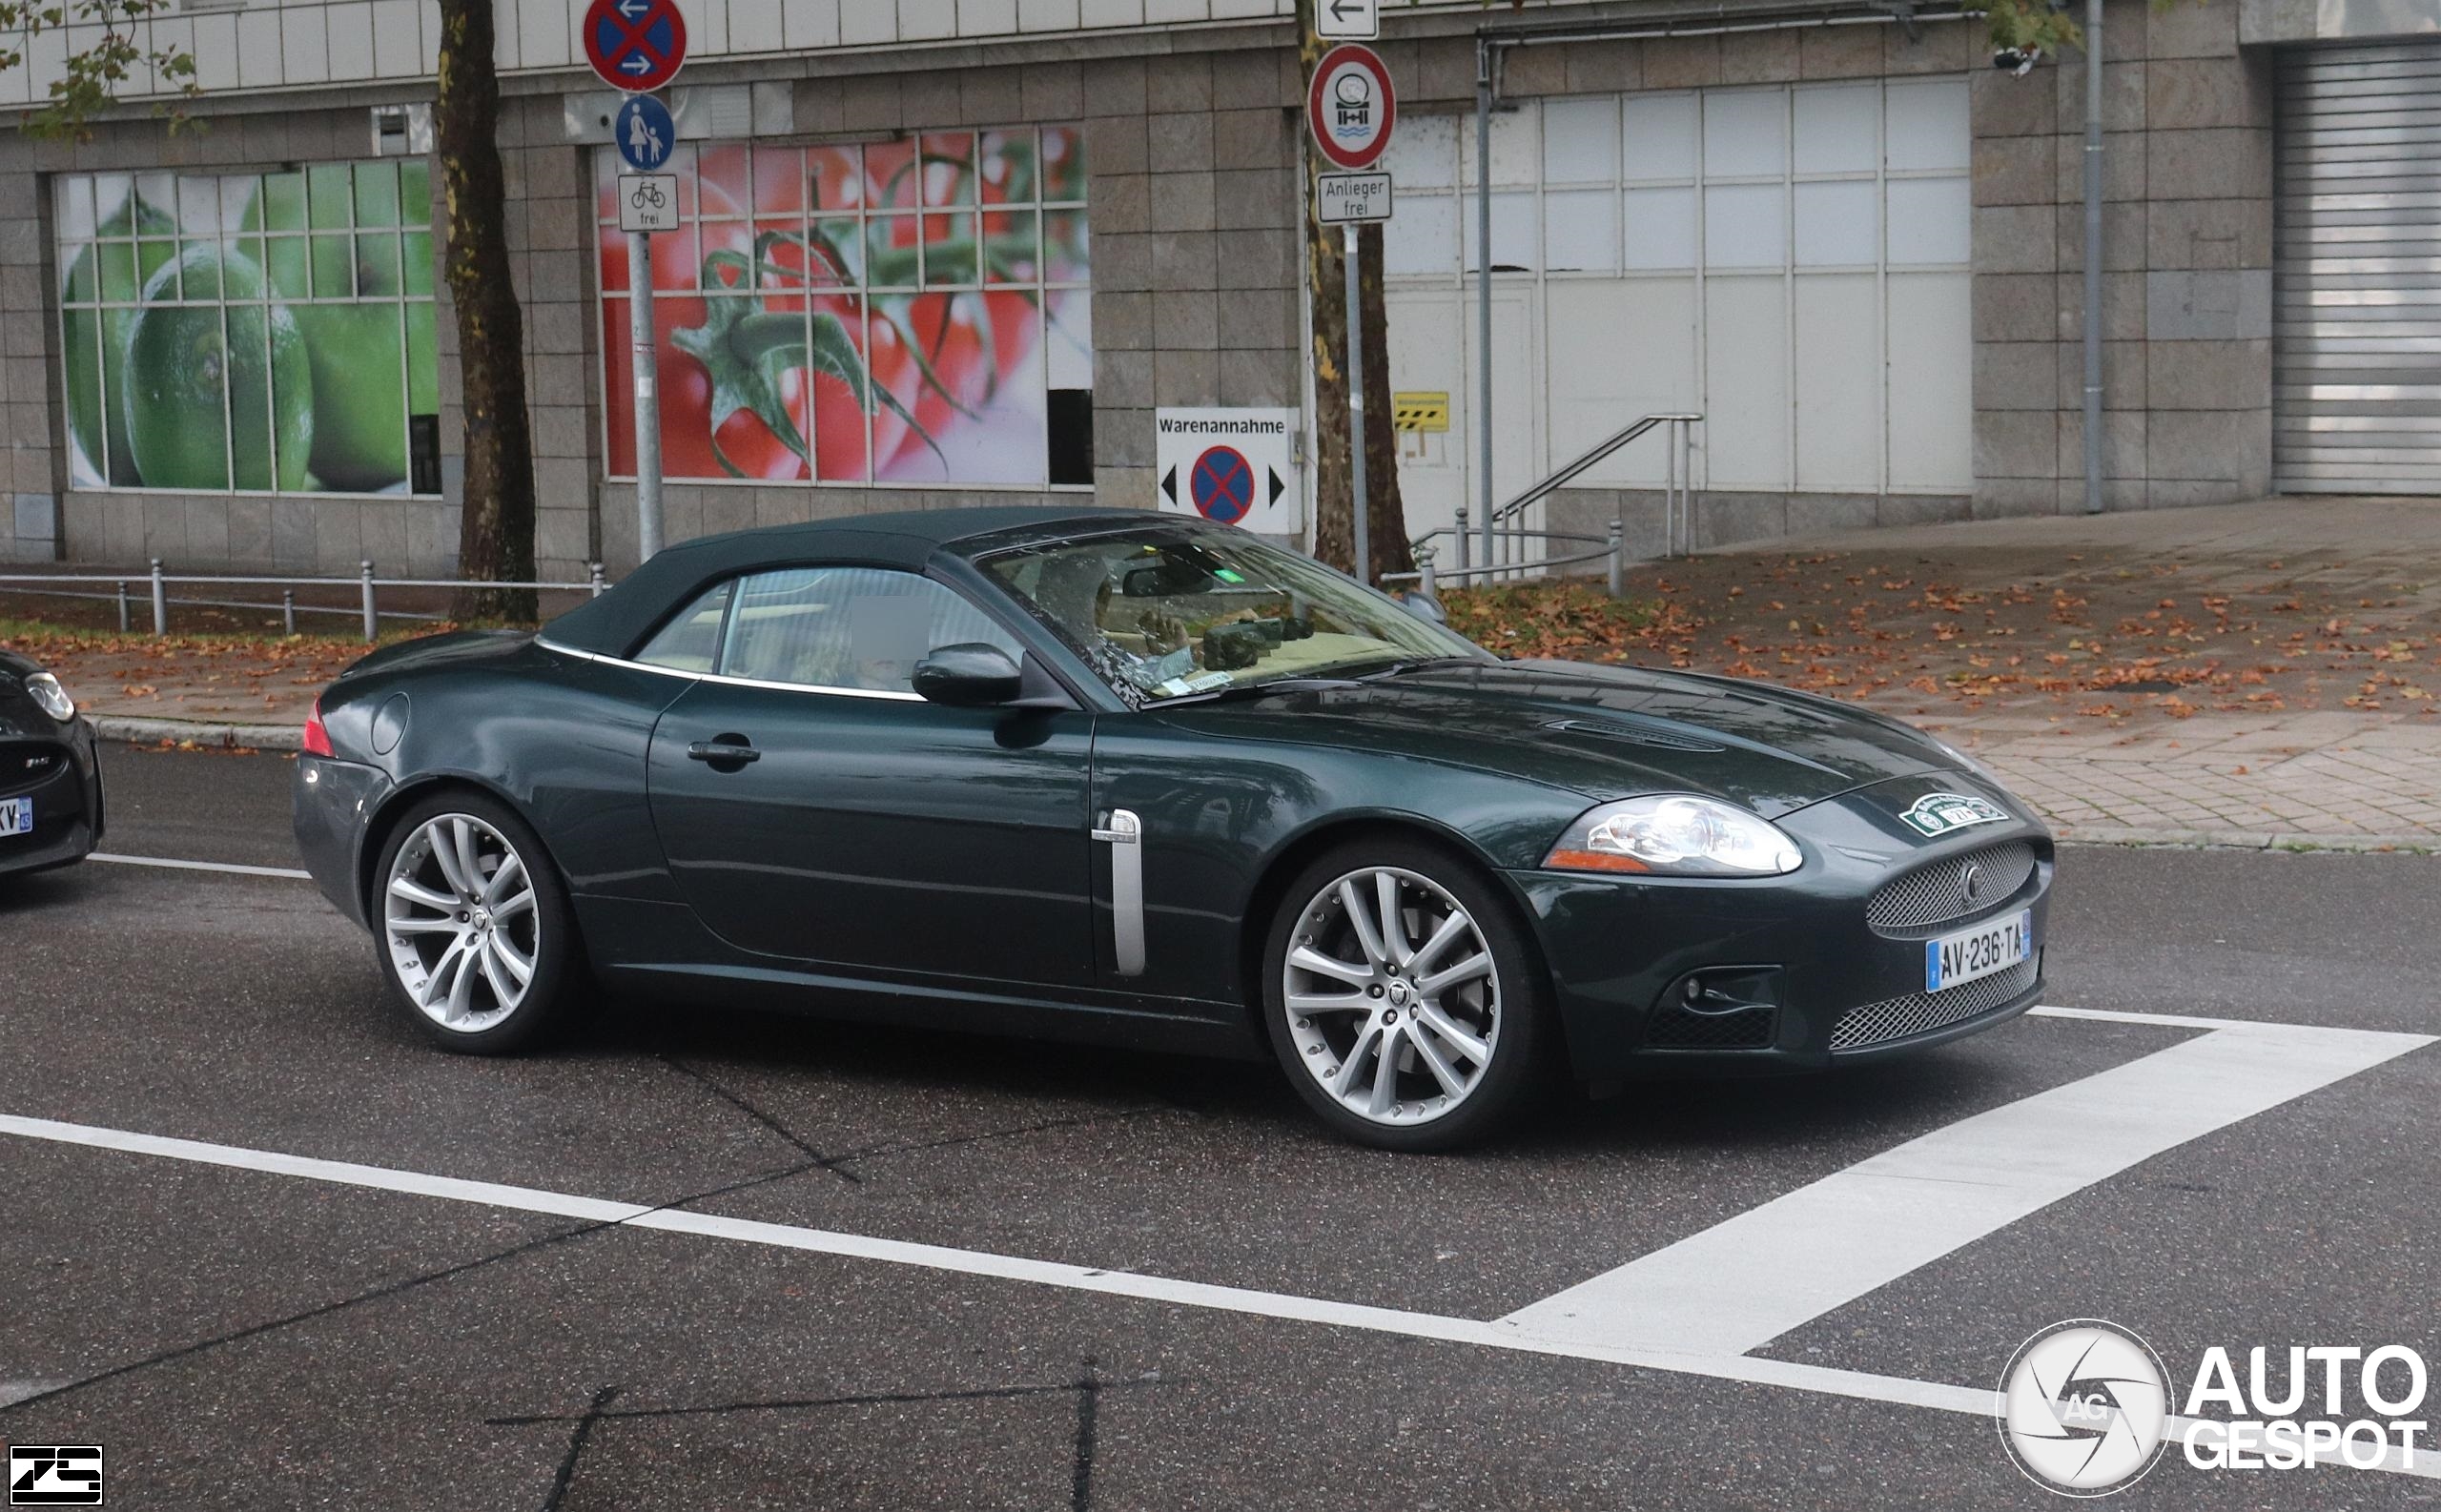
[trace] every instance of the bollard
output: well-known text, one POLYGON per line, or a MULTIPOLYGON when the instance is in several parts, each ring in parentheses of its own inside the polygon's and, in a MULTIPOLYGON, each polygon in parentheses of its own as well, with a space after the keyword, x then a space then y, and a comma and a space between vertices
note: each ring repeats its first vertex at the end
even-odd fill
MULTIPOLYGON (((1427 599, 1437 599, 1435 562, 1435 548, 1428 544, 1417 548, 1414 554, 1420 574, 1419 592, 1427 599)), ((1463 543, 1464 538, 1462 534, 1459 539, 1463 543)))
POLYGON ((1624 590, 1623 528, 1620 521, 1614 518, 1608 525, 1610 554, 1609 564, 1609 594, 1614 599, 1622 597, 1624 590))
POLYGON ((127 582, 122 580, 116 583, 116 602, 118 631, 125 636, 130 630, 130 601, 127 582))
POLYGON ((599 597, 605 589, 604 563, 596 562, 589 564, 589 591, 591 597, 599 597))
POLYGON ((364 639, 370 644, 378 639, 378 623, 375 591, 375 570, 373 562, 363 561, 360 564, 362 627, 364 639))
POLYGON ((162 563, 159 559, 151 559, 151 583, 154 633, 156 638, 167 636, 167 603, 162 563))
POLYGON ((283 619, 284 634, 292 638, 297 635, 295 592, 293 588, 283 588, 283 619))
POLYGON ((1466 503, 1462 501, 1456 507, 1455 523, 1456 567, 1463 572, 1468 567, 1470 551, 1468 521, 1469 511, 1466 503))

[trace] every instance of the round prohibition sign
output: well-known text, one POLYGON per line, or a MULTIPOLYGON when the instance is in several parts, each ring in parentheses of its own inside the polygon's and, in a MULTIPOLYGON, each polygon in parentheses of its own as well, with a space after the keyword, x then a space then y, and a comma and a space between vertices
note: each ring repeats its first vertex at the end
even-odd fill
POLYGON ((673 0, 592 0, 585 12, 582 34, 587 61, 602 79, 623 92, 637 92, 658 90, 675 76, 685 59, 687 43, 686 24, 673 0))
POLYGON ((1397 118, 1396 93, 1386 64, 1372 49, 1349 42, 1334 48, 1320 60, 1312 78, 1307 104, 1308 127, 1318 150, 1328 162, 1342 170, 1360 171, 1372 167, 1386 152, 1397 118))
POLYGON ((1190 472, 1190 497, 1200 516, 1220 523, 1234 524, 1243 520, 1254 505, 1255 484, 1254 470, 1241 452, 1229 446, 1214 446, 1199 456, 1190 472))

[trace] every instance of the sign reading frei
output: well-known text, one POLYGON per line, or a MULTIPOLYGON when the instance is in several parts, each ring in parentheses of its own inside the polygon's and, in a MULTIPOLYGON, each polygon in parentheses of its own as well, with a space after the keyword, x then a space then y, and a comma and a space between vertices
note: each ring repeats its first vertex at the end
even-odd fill
POLYGON ((1303 528, 1303 500, 1297 485, 1296 445, 1301 430, 1298 410, 1272 408, 1163 408, 1155 412, 1157 506, 1167 512, 1186 513, 1268 534, 1289 535, 1303 528))
POLYGON ((615 88, 631 92, 658 90, 678 73, 687 51, 687 27, 674 0, 591 0, 584 17, 582 37, 587 61, 599 77, 615 88))
POLYGON ((677 175, 623 174, 616 180, 621 231, 632 233, 655 233, 679 230, 677 175))
POLYGON ((1318 219, 1324 225, 1385 221, 1391 218, 1393 204, 1392 176, 1385 171, 1372 173, 1323 174, 1316 179, 1316 205, 1318 219))
POLYGON ((1333 48, 1317 65, 1308 99, 1308 125, 1319 151, 1330 165, 1348 172, 1370 169, 1388 147, 1396 116, 1395 93, 1386 65, 1372 49, 1352 42, 1333 48))
POLYGON ((1317 0, 1316 31, 1321 38, 1336 41, 1372 41, 1380 35, 1380 0, 1317 0))

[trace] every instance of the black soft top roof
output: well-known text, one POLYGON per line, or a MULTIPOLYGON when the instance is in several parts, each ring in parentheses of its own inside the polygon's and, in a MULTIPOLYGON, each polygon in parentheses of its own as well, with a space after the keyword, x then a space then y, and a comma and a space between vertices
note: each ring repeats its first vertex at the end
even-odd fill
POLYGON ((1136 524, 1186 525, 1188 519, 1153 512, 1033 505, 995 505, 860 515, 703 537, 668 546, 612 589, 551 622, 543 633, 554 644, 597 654, 625 657, 662 619, 718 582, 742 572, 839 562, 919 571, 940 548, 1012 530, 1036 532, 1066 526, 1086 530, 1136 524))

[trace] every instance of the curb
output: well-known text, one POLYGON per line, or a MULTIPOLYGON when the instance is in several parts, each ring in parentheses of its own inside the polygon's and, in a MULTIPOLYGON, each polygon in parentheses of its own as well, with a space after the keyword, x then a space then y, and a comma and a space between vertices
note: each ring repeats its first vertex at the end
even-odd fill
POLYGON ((175 720, 123 717, 88 717, 99 738, 110 741, 149 744, 167 741, 209 746, 246 747, 268 750, 294 751, 300 748, 302 732, 299 726, 214 724, 175 720))
POLYGON ((2345 852, 2351 853, 2393 851, 2423 853, 2441 852, 2441 834, 2428 832, 2404 835, 2323 835, 2228 830, 2190 830, 2097 827, 2058 831, 2059 844, 2138 848, 2226 848, 2229 849, 2345 852))

